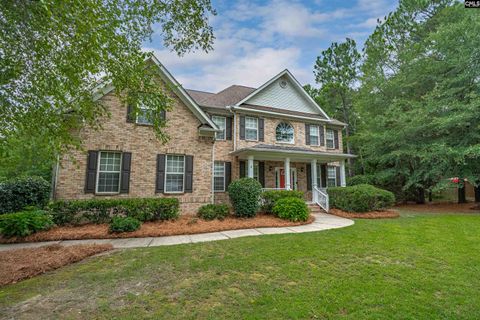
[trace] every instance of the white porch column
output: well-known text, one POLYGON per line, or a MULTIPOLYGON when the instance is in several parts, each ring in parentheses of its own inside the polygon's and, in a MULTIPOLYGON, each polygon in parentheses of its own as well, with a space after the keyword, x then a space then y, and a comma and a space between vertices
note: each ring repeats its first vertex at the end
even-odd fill
POLYGON ((345 167, 345 160, 341 160, 343 161, 340 161, 340 183, 341 187, 345 187, 346 185, 345 167))
POLYGON ((290 158, 285 158, 284 164, 285 176, 285 186, 286 190, 291 190, 290 177, 290 158))
POLYGON ((250 178, 253 178, 254 176, 254 156, 248 156, 247 172, 247 176, 250 178))
POLYGON ((311 175, 312 187, 312 191, 316 186, 317 188, 317 161, 316 159, 312 159, 311 162, 311 175))

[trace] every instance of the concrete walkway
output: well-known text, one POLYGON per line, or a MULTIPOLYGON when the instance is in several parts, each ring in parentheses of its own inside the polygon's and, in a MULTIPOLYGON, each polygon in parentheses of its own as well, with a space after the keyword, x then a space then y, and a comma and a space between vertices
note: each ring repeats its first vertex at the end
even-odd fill
POLYGON ((314 213, 315 221, 309 224, 299 226, 287 227, 275 227, 247 229, 232 230, 199 234, 156 237, 136 238, 110 239, 69 240, 26 243, 4 244, 0 244, 0 251, 16 249, 37 247, 54 244, 68 245, 87 244, 99 244, 110 243, 116 248, 125 248, 148 247, 162 246, 189 243, 205 242, 250 236, 257 236, 269 234, 301 233, 318 231, 346 227, 354 224, 353 220, 339 217, 323 213, 314 213))

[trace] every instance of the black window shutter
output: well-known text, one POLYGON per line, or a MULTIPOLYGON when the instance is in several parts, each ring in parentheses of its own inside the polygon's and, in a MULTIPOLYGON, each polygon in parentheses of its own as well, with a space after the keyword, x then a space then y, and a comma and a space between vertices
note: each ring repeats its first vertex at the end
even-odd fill
POLYGON ((232 140, 232 117, 226 117, 226 123, 225 136, 226 140, 232 140))
POLYGON ((335 149, 339 149, 339 141, 338 130, 334 130, 334 143, 335 149))
POLYGON ((326 188, 327 186, 327 169, 325 164, 323 164, 319 167, 321 167, 321 186, 322 188, 326 188))
POLYGON ((319 126, 319 132, 320 146, 325 146, 325 133, 324 126, 319 126))
POLYGON ((98 158, 98 151, 88 151, 87 164, 86 176, 84 192, 87 193, 95 193, 96 181, 97 168, 98 158))
POLYGON ((240 116, 240 138, 241 140, 245 140, 245 116, 240 116))
POLYGON ((240 178, 244 178, 246 175, 246 165, 245 161, 239 161, 239 174, 240 178))
POLYGON ((134 123, 135 121, 135 117, 134 110, 133 106, 129 105, 127 107, 127 113, 126 122, 130 123, 134 123))
POLYGON ((228 188, 228 187, 231 181, 231 162, 225 162, 225 189, 227 192, 228 188))
POLYGON ((336 184, 337 186, 341 186, 340 175, 340 167, 336 167, 336 184))
POLYGON ((258 133, 259 141, 264 141, 264 120, 263 118, 259 118, 258 121, 258 133))
POLYGON ((165 170, 165 154, 157 154, 156 184, 155 191, 157 193, 163 193, 164 191, 165 170))
POLYGON ((129 152, 125 152, 123 153, 122 154, 122 162, 120 186, 120 193, 129 193, 129 185, 131 169, 131 160, 132 154, 129 152))
POLYGON ((185 163, 184 188, 184 192, 187 193, 192 193, 193 191, 193 156, 191 155, 186 155, 185 158, 185 163))
POLYGON ((259 181, 263 188, 265 188, 265 162, 259 162, 259 181))
POLYGON ((309 124, 305 124, 305 137, 306 145, 310 145, 311 141, 310 143, 310 126, 309 124))
POLYGON ((311 164, 307 164, 306 168, 307 180, 307 189, 308 191, 312 190, 312 169, 311 164))

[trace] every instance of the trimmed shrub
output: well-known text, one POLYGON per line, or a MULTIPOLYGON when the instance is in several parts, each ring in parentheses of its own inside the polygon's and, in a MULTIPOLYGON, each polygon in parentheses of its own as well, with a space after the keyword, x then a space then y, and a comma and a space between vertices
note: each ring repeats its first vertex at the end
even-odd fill
POLYGON ((395 197, 393 193, 367 184, 354 185, 356 186, 329 188, 327 190, 329 195, 330 207, 339 209, 350 212, 365 212, 379 210, 389 208, 395 204, 395 197))
POLYGON ((42 210, 34 209, 35 210, 25 211, 14 213, 0 215, 0 232, 3 236, 8 237, 24 237, 41 230, 46 230, 51 228, 54 224, 51 216, 47 212, 42 210))
POLYGON ((131 217, 141 221, 168 220, 179 218, 179 201, 175 198, 134 198, 132 199, 97 199, 85 200, 57 201, 50 204, 49 208, 56 224, 61 225, 68 224, 97 223, 108 223, 116 216, 131 217))
POLYGON ((141 222, 137 219, 130 217, 125 217, 117 216, 112 218, 112 220, 110 224, 109 230, 111 233, 116 232, 131 232, 139 229, 141 225, 141 222))
POLYGON ((234 210, 236 216, 241 217, 254 217, 258 211, 260 202, 260 197, 262 190, 261 184, 256 180, 252 178, 244 178, 233 181, 229 186, 228 189, 229 196, 233 206, 234 210))
POLYGON ((50 184, 44 179, 40 177, 24 177, 10 180, 0 183, 0 214, 17 212, 28 206, 35 206, 41 208, 45 207, 49 200, 50 190, 50 184))
POLYGON ((348 186, 352 186, 362 184, 367 184, 374 185, 374 180, 375 180, 373 175, 355 175, 355 176, 347 178, 347 184, 348 186))
POLYGON ((262 192, 262 210, 267 213, 273 213, 273 208, 275 204, 278 200, 283 198, 292 197, 296 198, 303 199, 304 195, 303 192, 295 190, 271 190, 267 191, 262 192))
POLYGON ((277 201, 276 202, 273 208, 273 213, 280 218, 296 222, 297 221, 307 221, 309 214, 309 210, 304 200, 297 197, 285 197, 287 198, 282 198, 277 201))
POLYGON ((229 213, 229 209, 227 205, 223 204, 207 204, 199 208, 197 216, 205 220, 212 220, 216 219, 223 220, 229 213))

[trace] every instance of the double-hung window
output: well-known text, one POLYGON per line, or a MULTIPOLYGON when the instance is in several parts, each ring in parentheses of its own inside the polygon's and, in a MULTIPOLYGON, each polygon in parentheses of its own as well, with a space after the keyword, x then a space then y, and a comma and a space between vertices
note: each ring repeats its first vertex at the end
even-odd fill
POLYGON ((214 165, 214 191, 219 192, 224 192, 225 190, 225 162, 215 162, 214 165))
POLYGON ((221 131, 216 133, 216 140, 225 140, 226 121, 226 117, 222 116, 212 116, 212 121, 218 126, 221 131))
POLYGON ((327 186, 330 187, 334 187, 337 185, 336 172, 336 167, 332 166, 328 166, 327 169, 327 186))
POLYGON ((139 105, 136 119, 136 123, 138 124, 151 125, 153 124, 151 118, 152 114, 152 109, 151 109, 144 105, 139 105))
POLYGON ((118 193, 120 190, 121 162, 121 153, 117 152, 112 152, 100 151, 99 154, 96 189, 97 187, 96 193, 118 193))
POLYGON ((181 155, 166 155, 165 185, 165 193, 183 193, 184 189, 185 156, 181 155))
POLYGON ((250 140, 257 141, 258 139, 258 118, 252 117, 247 117, 249 116, 245 117, 245 136, 246 140, 250 140))
POLYGON ((326 144, 327 148, 335 148, 334 133, 335 132, 331 129, 326 129, 326 144))
POLYGON ((321 165, 319 164, 317 164, 317 177, 316 175, 317 183, 317 187, 322 188, 325 186, 322 186, 322 181, 321 181, 322 179, 321 174, 322 176, 321 165))
POLYGON ((319 130, 319 126, 314 125, 310 125, 309 129, 310 131, 310 145, 320 145, 319 130))

